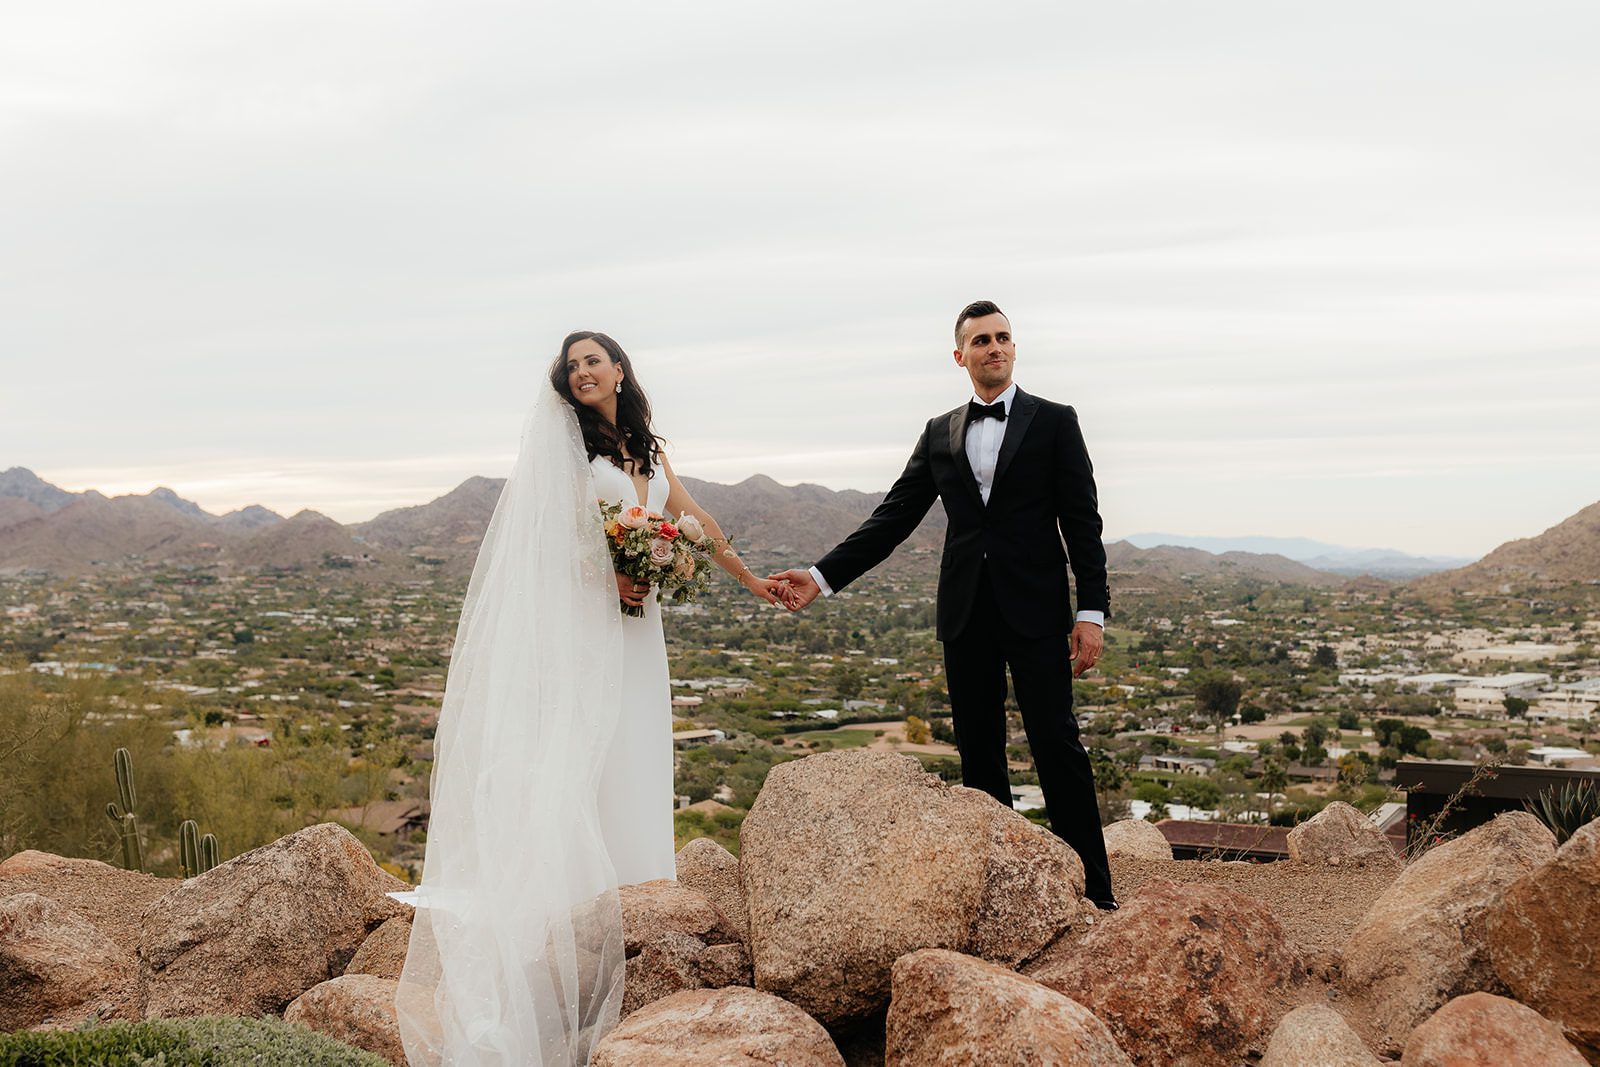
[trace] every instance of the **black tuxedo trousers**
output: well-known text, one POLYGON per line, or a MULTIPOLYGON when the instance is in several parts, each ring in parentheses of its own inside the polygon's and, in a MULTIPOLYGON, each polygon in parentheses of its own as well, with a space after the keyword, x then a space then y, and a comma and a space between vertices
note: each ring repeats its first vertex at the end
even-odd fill
POLYGON ((1085 895, 1097 902, 1114 900, 1091 765, 1073 712, 1069 639, 1062 633, 1033 638, 1012 630, 996 602, 987 566, 980 575, 970 617, 962 632, 944 641, 945 670, 964 785, 984 791, 1010 809, 1012 802, 1007 756, 1007 667, 1053 831, 1079 855, 1085 871, 1085 895))

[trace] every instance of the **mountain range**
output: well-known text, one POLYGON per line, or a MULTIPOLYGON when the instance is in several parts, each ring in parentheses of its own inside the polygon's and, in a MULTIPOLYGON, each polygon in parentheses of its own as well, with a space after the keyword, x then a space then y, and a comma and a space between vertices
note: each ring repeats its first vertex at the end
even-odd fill
MULTIPOLYGON (((364 522, 346 525, 308 509, 287 518, 255 505, 215 516, 164 487, 142 495, 107 496, 95 491, 68 493, 18 466, 0 473, 0 573, 31 569, 63 574, 82 573, 96 567, 149 563, 217 567, 226 571, 328 567, 385 575, 421 566, 461 575, 469 573, 504 480, 474 477, 426 504, 390 510, 364 522)), ((817 558, 853 530, 881 500, 883 495, 804 484, 787 486, 757 474, 733 486, 684 478, 695 499, 715 516, 742 549, 769 563, 803 564, 817 558)), ((1537 538, 1511 542, 1473 565, 1422 579, 1437 588, 1484 587, 1509 581, 1580 581, 1600 578, 1600 504, 1593 505, 1537 538)), ((1141 546, 1131 538, 1106 545, 1111 569, 1164 584, 1195 576, 1236 576, 1282 583, 1336 588, 1349 578, 1287 554, 1173 545, 1141 546)), ((889 568, 933 571, 938 561, 945 519, 936 507, 889 562, 889 568)), ((1336 546, 1299 541, 1281 546, 1302 555, 1336 546)), ((1267 539, 1247 539, 1266 548, 1267 539)))
POLYGON ((1474 562, 1470 557, 1419 556, 1385 548, 1359 548, 1337 545, 1300 537, 1291 538, 1258 536, 1221 537, 1184 535, 1164 533, 1140 533, 1125 538, 1129 543, 1142 548, 1152 548, 1164 545, 1200 549, 1216 554, 1238 551, 1260 554, 1276 554, 1318 570, 1353 576, 1366 575, 1391 579, 1405 579, 1435 572, 1459 568, 1474 562))
POLYGON ((1514 592, 1575 583, 1600 585, 1600 501, 1588 506, 1537 536, 1505 543, 1481 559, 1463 568, 1425 577, 1414 584, 1419 590, 1461 592, 1514 592))

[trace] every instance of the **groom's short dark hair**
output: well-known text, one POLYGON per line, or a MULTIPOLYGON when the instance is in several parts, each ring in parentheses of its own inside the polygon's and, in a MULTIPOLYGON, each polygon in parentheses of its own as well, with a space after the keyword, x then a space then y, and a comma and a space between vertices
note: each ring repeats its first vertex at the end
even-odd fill
POLYGON ((981 317, 997 313, 1004 314, 998 306, 991 301, 982 300, 971 303, 964 308, 959 315, 955 325, 955 339, 958 346, 963 343, 962 332, 963 326, 969 319, 981 317))

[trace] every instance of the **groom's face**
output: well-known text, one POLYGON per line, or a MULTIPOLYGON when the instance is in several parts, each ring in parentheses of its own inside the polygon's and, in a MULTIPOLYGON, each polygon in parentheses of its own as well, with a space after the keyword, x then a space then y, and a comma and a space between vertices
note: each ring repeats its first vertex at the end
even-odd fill
POLYGON ((954 352, 956 362, 966 369, 975 387, 1004 388, 1010 384, 1016 353, 1007 317, 997 312, 986 316, 969 319, 963 324, 962 345, 954 352))

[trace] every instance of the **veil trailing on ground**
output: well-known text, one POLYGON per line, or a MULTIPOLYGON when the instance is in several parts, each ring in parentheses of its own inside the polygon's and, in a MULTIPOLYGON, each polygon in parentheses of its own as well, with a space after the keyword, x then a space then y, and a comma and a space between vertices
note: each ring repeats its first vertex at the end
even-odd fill
POLYGON ((624 968, 621 916, 613 865, 605 849, 597 813, 598 778, 620 713, 622 628, 611 562, 600 529, 594 485, 575 415, 549 385, 542 385, 524 427, 518 459, 499 499, 477 557, 460 619, 436 736, 428 840, 409 949, 395 999, 401 1036, 410 1064, 512 1067, 582 1063, 619 1016, 624 968))

